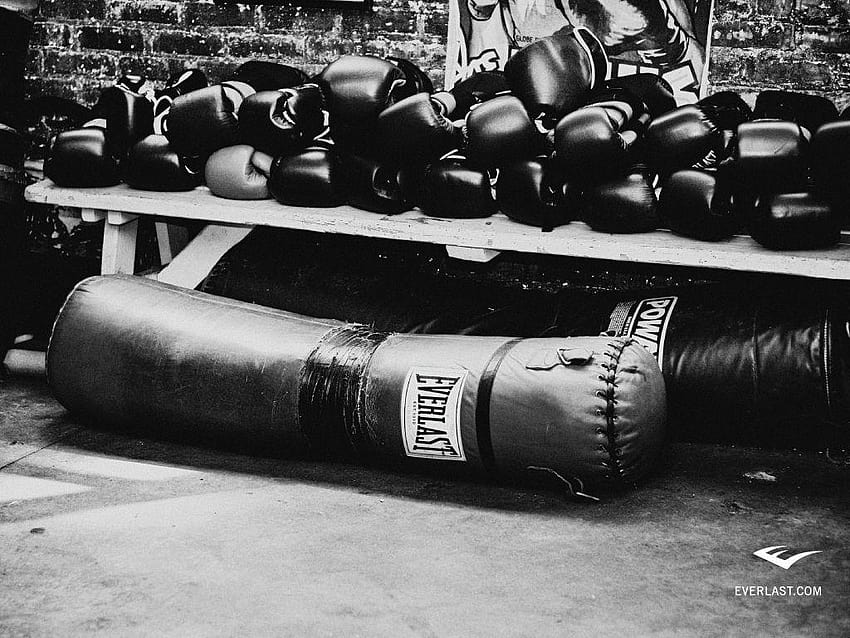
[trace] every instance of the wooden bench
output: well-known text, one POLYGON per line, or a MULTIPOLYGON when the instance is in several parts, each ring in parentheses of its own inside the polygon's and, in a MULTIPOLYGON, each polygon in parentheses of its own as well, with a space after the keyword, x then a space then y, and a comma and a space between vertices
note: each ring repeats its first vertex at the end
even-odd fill
POLYGON ((189 192, 165 193, 134 190, 125 185, 103 188, 62 188, 45 179, 26 188, 26 198, 32 202, 79 208, 83 220, 105 220, 101 273, 133 273, 134 267, 138 216, 146 215, 156 218, 162 264, 168 264, 157 276, 158 280, 194 288, 219 258, 256 226, 263 226, 431 243, 445 246, 450 256, 475 261, 487 261, 503 251, 557 255, 617 261, 789 275, 832 280, 850 280, 850 233, 845 233, 840 244, 827 250, 775 252, 762 247, 746 235, 719 242, 702 242, 681 237, 665 231, 628 235, 613 235, 594 231, 578 221, 548 232, 512 221, 500 214, 484 219, 444 219, 429 217, 416 210, 390 217, 349 207, 317 208, 284 206, 273 200, 237 201, 218 198, 203 186, 189 192), (207 225, 188 246, 167 220, 202 220, 207 225))

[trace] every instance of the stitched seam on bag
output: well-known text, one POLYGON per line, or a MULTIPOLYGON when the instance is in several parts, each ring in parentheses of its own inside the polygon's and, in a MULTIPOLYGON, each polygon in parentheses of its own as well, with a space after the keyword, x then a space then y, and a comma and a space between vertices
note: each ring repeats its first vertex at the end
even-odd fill
POLYGON ((822 332, 821 336, 822 342, 822 354, 823 372, 827 409, 828 418, 833 418, 831 378, 832 349, 830 324, 831 326, 829 307, 825 311, 822 326, 822 332))
POLYGON ((611 363, 601 365, 606 371, 607 375, 600 375, 600 379, 605 382, 604 398, 606 399, 606 407, 605 411, 606 423, 605 434, 607 438, 607 445, 603 445, 609 459, 603 464, 613 470, 616 479, 622 480, 624 471, 620 461, 621 451, 616 442, 619 436, 619 432, 616 424, 619 416, 616 412, 616 406, 618 402, 616 376, 622 354, 626 346, 632 343, 630 339, 617 342, 608 342, 607 346, 612 349, 604 353, 611 363))

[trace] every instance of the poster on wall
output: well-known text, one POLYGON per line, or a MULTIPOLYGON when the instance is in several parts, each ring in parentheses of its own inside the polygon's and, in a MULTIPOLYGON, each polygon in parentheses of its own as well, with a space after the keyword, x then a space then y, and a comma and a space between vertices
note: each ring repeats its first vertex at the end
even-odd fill
POLYGON ((619 77, 640 72, 661 75, 670 83, 680 104, 692 103, 701 97, 705 89, 708 69, 709 37, 713 0, 450 0, 446 82, 448 87, 476 72, 486 70, 500 70, 513 53, 530 43, 564 28, 583 26, 592 31, 603 44, 610 60, 609 77, 619 77))

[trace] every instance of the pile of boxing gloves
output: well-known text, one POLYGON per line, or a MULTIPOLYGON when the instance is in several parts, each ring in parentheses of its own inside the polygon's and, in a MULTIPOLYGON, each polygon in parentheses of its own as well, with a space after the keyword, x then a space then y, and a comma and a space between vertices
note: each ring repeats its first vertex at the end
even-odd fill
POLYGON ((164 191, 189 190, 204 182, 215 196, 236 199, 274 198, 285 205, 316 207, 349 205, 389 215, 418 207, 426 214, 439 217, 485 217, 500 211, 515 220, 549 229, 578 219, 605 233, 645 232, 658 228, 705 240, 719 240, 744 231, 766 246, 777 249, 820 248, 836 243, 847 215, 850 161, 850 120, 841 119, 834 104, 821 97, 780 91, 763 91, 752 110, 736 93, 721 92, 692 105, 677 106, 672 90, 660 77, 643 74, 607 81, 608 61, 603 47, 587 29, 564 29, 529 45, 511 57, 503 72, 480 72, 444 92, 435 92, 427 76, 407 60, 369 56, 343 55, 312 78, 291 67, 251 61, 237 71, 235 79, 210 86, 198 70, 172 79, 166 88, 145 96, 124 85, 107 88, 94 111, 103 119, 57 136, 46 159, 45 175, 61 186, 107 186, 123 180, 134 188, 164 191))

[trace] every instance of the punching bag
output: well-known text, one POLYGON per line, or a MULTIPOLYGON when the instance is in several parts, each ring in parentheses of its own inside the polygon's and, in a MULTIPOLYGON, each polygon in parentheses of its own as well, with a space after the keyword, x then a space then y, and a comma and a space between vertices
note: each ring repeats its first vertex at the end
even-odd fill
POLYGON ((299 244, 272 249, 266 236, 247 241, 226 255, 203 284, 205 291, 311 315, 367 323, 389 331, 530 337, 584 335, 606 333, 634 338, 658 360, 666 380, 671 438, 679 441, 752 445, 760 447, 820 449, 846 447, 850 432, 849 307, 841 295, 827 293, 809 283, 765 282, 686 285, 665 289, 594 292, 583 290, 526 290, 500 275, 511 267, 503 263, 488 274, 450 272, 427 247, 401 247, 357 238, 357 259, 345 245, 326 250, 333 238, 307 239, 298 235, 299 244))
POLYGON ((613 337, 528 338, 410 335, 381 332, 364 325, 314 319, 179 288, 138 277, 114 276, 87 278, 75 288, 58 315, 47 353, 48 380, 58 400, 68 409, 104 426, 200 442, 236 438, 262 442, 269 454, 338 455, 361 461, 391 462, 406 467, 463 465, 471 471, 517 479, 539 471, 563 478, 578 492, 583 486, 612 487, 637 481, 653 467, 663 443, 665 416, 664 383, 653 357, 633 340, 613 337))

